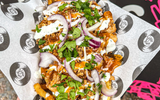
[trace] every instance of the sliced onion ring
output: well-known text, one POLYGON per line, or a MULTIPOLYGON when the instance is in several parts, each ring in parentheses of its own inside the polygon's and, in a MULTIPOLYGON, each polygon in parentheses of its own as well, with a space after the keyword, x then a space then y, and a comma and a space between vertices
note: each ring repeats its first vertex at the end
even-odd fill
POLYGON ((96 90, 95 94, 96 92, 94 99, 95 100, 99 100, 99 93, 98 89, 97 84, 100 83, 100 77, 97 70, 93 70, 91 73, 91 75, 96 85, 96 90))
POLYGON ((94 48, 99 48, 99 46, 95 44, 90 41, 89 40, 89 45, 94 48))
POLYGON ((92 82, 94 81, 93 78, 88 75, 88 70, 86 68, 86 75, 88 80, 92 82))
POLYGON ((101 89, 102 94, 106 95, 104 96, 109 96, 110 97, 116 94, 117 93, 117 89, 111 88, 113 89, 108 89, 106 86, 105 82, 101 82, 102 86, 102 91, 101 89))
POLYGON ((98 22, 92 26, 86 29, 89 31, 94 31, 95 30, 101 25, 102 21, 98 22))
POLYGON ((50 65, 53 61, 57 61, 59 65, 61 65, 60 61, 57 59, 58 58, 53 55, 53 54, 46 52, 42 53, 40 53, 40 56, 41 60, 39 64, 39 66, 45 68, 49 67, 49 63, 50 65))
POLYGON ((87 30, 86 25, 88 21, 86 18, 82 23, 82 26, 84 35, 86 35, 92 38, 94 38, 92 39, 100 43, 101 43, 101 39, 96 37, 91 34, 89 34, 91 33, 87 30))
POLYGON ((103 58, 99 55, 97 54, 96 53, 94 61, 99 62, 101 62, 103 58))
POLYGON ((59 14, 55 14, 53 15, 49 17, 48 16, 48 20, 58 20, 62 22, 63 26, 63 32, 65 35, 65 36, 59 46, 59 48, 63 46, 61 45, 63 45, 65 40, 67 39, 68 33, 68 23, 64 16, 63 16, 59 14), (64 32, 64 30, 65 30, 65 31, 64 32))
POLYGON ((68 73, 73 79, 82 83, 82 79, 77 76, 72 70, 70 66, 70 62, 67 62, 65 58, 64 63, 64 65, 68 73))

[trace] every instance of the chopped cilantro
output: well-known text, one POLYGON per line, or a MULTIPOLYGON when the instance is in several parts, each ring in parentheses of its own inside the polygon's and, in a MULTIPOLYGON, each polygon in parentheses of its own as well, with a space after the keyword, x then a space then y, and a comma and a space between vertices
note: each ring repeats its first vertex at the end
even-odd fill
POLYGON ((65 10, 63 9, 69 4, 65 3, 63 5, 59 6, 59 10, 61 11, 65 10))
POLYGON ((96 56, 91 55, 91 59, 90 63, 85 63, 85 65, 84 69, 89 69, 93 70, 93 69, 95 66, 95 64, 98 64, 94 61, 95 57, 96 56))
POLYGON ((75 66, 75 61, 72 61, 70 64, 73 70, 74 70, 75 66))
POLYGON ((102 85, 99 83, 97 84, 99 93, 101 93, 102 85))
POLYGON ((44 44, 46 41, 41 39, 40 39, 38 43, 40 45, 44 44))
POLYGON ((48 50, 52 52, 55 45, 54 43, 53 45, 49 45, 50 49, 51 50, 48 50))
POLYGON ((74 89, 70 90, 70 91, 69 95, 72 100, 75 100, 76 95, 76 91, 77 90, 74 89))
POLYGON ((85 40, 84 40, 80 46, 81 47, 89 47, 89 42, 85 40))
POLYGON ((59 41, 57 42, 60 43, 63 41, 61 40, 59 41))
POLYGON ((68 100, 68 93, 60 93, 56 98, 56 100, 68 100))
POLYGON ((83 23, 79 22, 79 26, 80 25, 83 23))
POLYGON ((72 31, 67 32, 70 34, 72 34, 72 31))
POLYGON ((99 35, 100 31, 97 31, 97 37, 99 35))
POLYGON ((64 93, 65 88, 63 87, 65 86, 59 86, 58 85, 57 90, 59 93, 64 93))
POLYGON ((80 37, 81 33, 81 30, 79 28, 75 28, 72 34, 73 38, 77 38, 80 37))
POLYGON ((36 30, 38 33, 42 30, 38 28, 38 25, 36 25, 36 30))
POLYGON ((56 30, 58 30, 58 27, 56 27, 56 30))
POLYGON ((100 39, 104 39, 104 37, 100 37, 100 39))
POLYGON ((49 51, 49 49, 40 49, 39 51, 40 53, 49 51))
POLYGON ((55 48, 56 48, 57 51, 58 48, 57 44, 55 48))
POLYGON ((65 51, 64 49, 63 56, 64 57, 65 57, 67 61, 67 62, 71 60, 71 57, 72 55, 71 51, 66 49, 65 51))
POLYGON ((64 38, 66 34, 62 33, 61 34, 64 38))
POLYGON ((43 78, 46 77, 42 74, 41 75, 43 78))
POLYGON ((108 77, 103 73, 102 76, 104 78, 108 77))
POLYGON ((51 87, 62 86, 66 83, 64 82, 63 82, 59 84, 55 84, 51 87))
POLYGON ((83 39, 87 40, 94 39, 88 36, 85 36, 85 38, 83 39))
POLYGON ((90 98, 87 94, 87 100, 91 99, 90 98))
POLYGON ((61 75, 61 80, 65 79, 67 76, 65 75, 61 75))
POLYGON ((71 52, 73 48, 74 49, 76 46, 76 41, 75 40, 73 41, 67 41, 65 44, 66 48, 67 47, 71 52))
POLYGON ((75 59, 78 55, 78 52, 77 51, 75 47, 72 53, 72 54, 75 59))
POLYGON ((77 92, 77 94, 81 95, 83 97, 85 94, 82 92, 77 92))

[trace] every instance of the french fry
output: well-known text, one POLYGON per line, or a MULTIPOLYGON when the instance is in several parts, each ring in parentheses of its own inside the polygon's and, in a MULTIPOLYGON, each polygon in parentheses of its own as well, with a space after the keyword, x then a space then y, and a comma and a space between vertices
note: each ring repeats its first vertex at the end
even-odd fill
POLYGON ((37 84, 34 84, 34 88, 37 93, 38 94, 42 97, 46 99, 47 100, 54 100, 54 97, 51 95, 50 94, 47 98, 46 96, 47 92, 42 89, 40 84, 39 83, 35 83, 37 84))

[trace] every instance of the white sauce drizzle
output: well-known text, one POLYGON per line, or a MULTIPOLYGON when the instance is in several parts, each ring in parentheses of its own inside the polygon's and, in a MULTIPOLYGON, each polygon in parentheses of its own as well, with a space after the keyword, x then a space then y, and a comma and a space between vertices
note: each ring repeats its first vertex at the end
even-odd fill
POLYGON ((106 77, 101 79, 101 81, 105 82, 106 80, 106 82, 109 81, 110 77, 110 73, 106 72, 105 75, 106 77))
POLYGON ((42 79, 41 70, 41 69, 40 67, 38 71, 34 71, 36 72, 34 74, 35 78, 40 79, 42 79))
POLYGON ((106 28, 107 29, 110 21, 109 17, 108 19, 103 21, 100 27, 100 31, 105 29, 106 28))
POLYGON ((114 41, 111 39, 110 38, 106 48, 107 53, 115 50, 116 49, 116 45, 114 41))
POLYGON ((35 40, 36 38, 36 40, 45 36, 45 35, 49 35, 53 33, 57 32, 62 28, 64 27, 58 25, 62 25, 62 23, 61 22, 57 20, 58 21, 54 21, 56 22, 49 24, 51 25, 45 26, 44 26, 40 28, 41 30, 38 34, 36 30, 36 32, 34 38, 35 40), (58 26, 58 30, 57 28, 58 26))

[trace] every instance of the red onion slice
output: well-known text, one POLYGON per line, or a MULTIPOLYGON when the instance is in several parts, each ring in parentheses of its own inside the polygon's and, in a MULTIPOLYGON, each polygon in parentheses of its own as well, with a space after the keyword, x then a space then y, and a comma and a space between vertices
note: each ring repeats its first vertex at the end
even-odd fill
POLYGON ((98 22, 92 26, 86 29, 89 31, 93 31, 99 27, 101 25, 102 21, 98 22))
POLYGON ((58 4, 62 1, 59 1, 55 2, 51 4, 47 7, 47 9, 51 9, 53 7, 58 6, 58 4))
POLYGON ((96 70, 92 70, 91 75, 95 83, 96 84, 100 83, 100 77, 97 70, 95 69, 96 70))
POLYGON ((69 28, 71 28, 71 24, 72 20, 71 13, 69 13, 70 20, 69 21, 69 28))
POLYGON ((92 82, 94 81, 93 78, 88 75, 88 70, 86 68, 86 75, 88 80, 92 82))
POLYGON ((78 25, 76 26, 81 28, 82 23, 86 18, 84 17, 82 17, 77 24, 78 25), (81 24, 79 24, 80 22, 81 24))
POLYGON ((89 21, 86 19, 82 22, 82 26, 84 35, 86 35, 92 38, 94 38, 92 39, 98 42, 101 43, 101 39, 96 37, 89 33, 89 32, 86 27, 86 23, 89 21))
POLYGON ((100 77, 97 70, 93 70, 91 73, 91 77, 92 76, 94 81, 96 85, 96 90, 95 94, 96 92, 94 99, 95 100, 99 100, 99 93, 98 89, 97 84, 100 83, 100 77))
POLYGON ((40 56, 41 60, 39 64, 39 66, 45 68, 49 67, 49 63, 50 65, 53 61, 57 61, 59 65, 61 65, 60 61, 57 59, 58 58, 53 55, 53 54, 46 52, 42 53, 40 53, 40 56))
POLYGON ((100 46, 96 45, 90 41, 89 40, 89 45, 94 48, 100 48, 98 47, 100 46))
POLYGON ((70 66, 70 62, 67 62, 65 58, 64 63, 64 65, 68 73, 73 79, 82 83, 82 79, 77 76, 72 70, 70 66))
MULTIPOLYGON (((62 22, 63 26, 63 33, 66 34, 64 38, 63 37, 63 41, 60 43, 59 48, 63 46, 64 42, 67 38, 68 34, 68 23, 64 16, 63 16, 59 14, 55 14, 53 15, 49 17, 48 16, 48 20, 58 20, 62 22)), ((60 36, 62 37, 61 34, 60 36)))
POLYGON ((103 58, 99 55, 97 54, 96 53, 94 61, 99 62, 101 62, 103 58))
POLYGON ((102 94, 106 95, 104 96, 109 96, 110 97, 116 94, 117 93, 117 89, 111 88, 113 89, 108 89, 106 86, 105 82, 102 81, 101 83, 102 85, 102 94))

